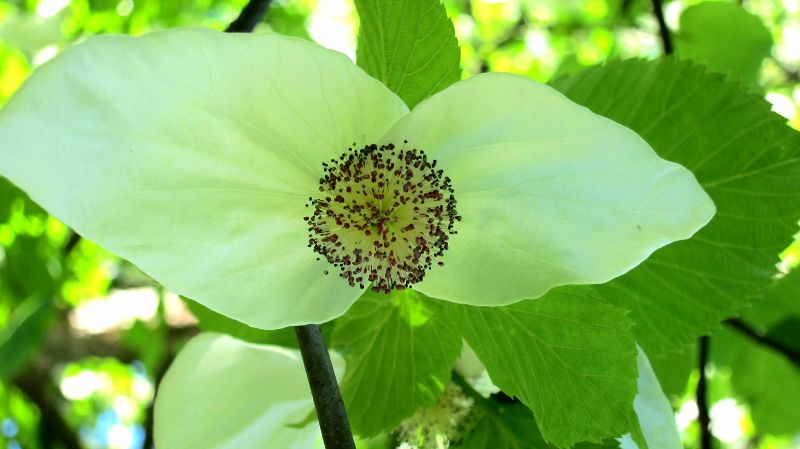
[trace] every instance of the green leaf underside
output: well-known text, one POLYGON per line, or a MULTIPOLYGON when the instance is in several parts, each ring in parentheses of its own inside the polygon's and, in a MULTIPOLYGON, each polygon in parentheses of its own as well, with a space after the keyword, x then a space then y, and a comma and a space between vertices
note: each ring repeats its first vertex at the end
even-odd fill
POLYGON ((731 74, 750 83, 755 83, 763 60, 769 55, 772 44, 771 34, 759 17, 746 11, 741 5, 723 2, 704 2, 683 10, 680 21, 680 31, 675 40, 677 54, 682 57, 704 63, 712 70, 731 74))
MULTIPOLYGON (((715 334, 712 340, 711 355, 715 364, 722 369, 729 367, 731 374, 731 383, 735 393, 746 402, 757 429, 762 433, 793 434, 800 431, 800 409, 797 405, 797 400, 800 396, 800 368, 792 364, 787 358, 773 350, 761 345, 737 332, 726 329, 715 334), (780 379, 776 382, 756 381, 759 379, 780 379)), ((800 350, 800 324, 800 300, 800 271, 795 269, 779 280, 764 292, 764 298, 755 302, 752 308, 747 310, 742 316, 747 323, 760 329, 771 338, 800 350)))
POLYGON ((790 243, 800 212, 800 182, 800 134, 787 127, 783 119, 770 111, 769 103, 756 95, 746 94, 741 86, 692 63, 669 58, 650 62, 639 60, 617 62, 588 70, 576 76, 555 81, 553 85, 575 101, 638 132, 663 158, 677 162, 692 170, 717 206, 717 213, 712 222, 689 240, 675 243, 658 251, 633 271, 595 289, 604 299, 632 311, 638 341, 654 356, 686 346, 725 318, 732 316, 769 284, 776 271, 777 254, 790 243))
POLYGON ((394 427, 421 407, 430 406, 437 402, 450 379, 451 369, 461 350, 461 338, 442 316, 443 302, 430 299, 410 290, 394 293, 391 297, 370 290, 337 322, 333 337, 333 345, 342 351, 347 361, 347 372, 341 382, 343 395, 354 431, 362 436, 370 436, 394 427))
POLYGON ((460 52, 453 26, 440 0, 425 0, 410 2, 399 0, 384 1, 356 0, 355 4, 360 18, 360 29, 357 46, 357 63, 368 73, 385 84, 412 108, 421 101, 460 79, 460 52))
POLYGON ((504 307, 477 307, 447 304, 448 315, 461 331, 463 336, 485 365, 494 383, 505 392, 518 398, 533 411, 544 439, 559 447, 568 447, 578 442, 595 442, 625 434, 637 426, 632 404, 637 388, 636 346, 630 328, 632 323, 623 310, 591 297, 587 287, 562 287, 537 300, 531 300, 504 307))

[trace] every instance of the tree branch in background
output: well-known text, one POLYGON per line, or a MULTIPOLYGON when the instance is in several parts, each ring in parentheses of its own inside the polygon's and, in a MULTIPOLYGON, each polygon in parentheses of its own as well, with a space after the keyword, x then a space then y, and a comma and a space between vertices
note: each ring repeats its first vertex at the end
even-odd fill
POLYGON ((699 339, 699 361, 698 365, 699 373, 699 377, 696 390, 696 402, 698 409, 698 419, 700 440, 699 445, 700 449, 712 449, 712 436, 710 432, 710 422, 708 398, 706 368, 709 357, 709 349, 710 337, 704 336, 699 339))
POLYGON ((725 323, 742 334, 748 337, 757 343, 774 351, 778 352, 787 358, 791 362, 800 368, 800 352, 795 348, 780 341, 759 333, 752 327, 741 319, 736 318, 725 321, 725 323))
POLYGON ((226 28, 225 32, 252 32, 253 30, 263 17, 272 1, 270 0, 250 0, 246 6, 242 10, 239 16, 226 28))
POLYGON ((673 54, 673 47, 669 29, 668 28, 664 17, 662 1, 660 0, 652 0, 654 15, 655 15, 659 26, 659 30, 663 49, 665 54, 673 54))

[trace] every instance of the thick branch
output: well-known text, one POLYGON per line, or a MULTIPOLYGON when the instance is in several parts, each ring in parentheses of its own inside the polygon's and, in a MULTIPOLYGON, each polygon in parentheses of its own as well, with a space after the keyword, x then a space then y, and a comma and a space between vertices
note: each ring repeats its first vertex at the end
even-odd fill
POLYGON ((734 318, 726 321, 725 323, 742 334, 748 337, 757 343, 774 351, 778 352, 784 356, 797 366, 800 367, 800 351, 793 347, 783 342, 761 334, 741 319, 734 318))
POLYGON ((227 27, 226 32, 251 32, 261 20, 269 6, 272 0, 250 0, 248 4, 243 8, 239 16, 227 27))
POLYGON ((708 398, 706 368, 709 357, 709 348, 710 338, 707 336, 702 336, 699 342, 699 361, 698 365, 699 373, 699 377, 696 390, 696 401, 698 409, 698 420, 700 435, 700 449, 712 449, 712 437, 710 431, 710 422, 708 398))
POLYGON ((659 27, 659 30, 663 49, 665 54, 673 54, 673 47, 669 29, 668 28, 664 17, 662 1, 660 0, 652 0, 653 8, 659 27))
POLYGON ((355 449, 355 445, 344 405, 330 358, 320 327, 316 325, 295 326, 296 332, 302 356, 326 449, 355 449))

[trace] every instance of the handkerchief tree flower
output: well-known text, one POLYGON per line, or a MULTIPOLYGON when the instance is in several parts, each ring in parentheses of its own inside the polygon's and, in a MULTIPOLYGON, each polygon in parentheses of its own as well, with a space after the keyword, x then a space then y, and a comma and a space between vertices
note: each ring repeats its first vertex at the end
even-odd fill
POLYGON ((166 287, 236 320, 264 330, 328 321, 340 316, 368 289, 384 293, 410 288, 440 300, 480 306, 499 306, 537 297, 559 285, 603 283, 631 269, 660 247, 691 236, 714 215, 714 205, 686 168, 662 159, 634 132, 575 104, 551 88, 515 75, 487 73, 457 83, 409 109, 398 96, 342 55, 307 42, 274 34, 234 35, 193 29, 158 32, 139 37, 99 36, 74 47, 39 69, 0 113, 0 172, 74 230, 135 264, 166 287))

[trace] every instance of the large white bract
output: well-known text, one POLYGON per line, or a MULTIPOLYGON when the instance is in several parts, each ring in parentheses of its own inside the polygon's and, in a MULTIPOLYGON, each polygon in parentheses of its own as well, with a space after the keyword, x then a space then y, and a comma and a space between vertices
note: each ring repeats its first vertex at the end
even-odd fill
MULTIPOLYGON (((272 34, 226 34, 205 30, 183 28, 136 37, 102 36, 88 39, 37 70, 0 113, 0 171, 54 215, 86 237, 134 263, 165 286, 230 317, 262 329, 328 321, 342 314, 373 283, 388 278, 389 252, 384 263, 367 267, 356 282, 309 248, 308 198, 319 198, 325 163, 353 148, 404 143, 435 161, 455 193, 459 221, 441 253, 428 262, 423 248, 420 267, 395 271, 381 287, 409 286, 431 297, 467 304, 494 306, 540 296, 557 285, 603 283, 633 268, 655 250, 675 240, 688 238, 713 217, 714 205, 687 169, 662 159, 634 132, 575 104, 548 86, 509 74, 486 73, 455 84, 409 110, 397 96, 342 55, 305 41, 272 34)), ((395 218, 393 232, 402 240, 402 220, 419 220, 381 209, 369 217, 374 223, 395 218)), ((392 249, 396 260, 414 261, 414 249, 392 249)), ((428 245, 442 236, 424 233, 428 245)), ((350 248, 371 244, 360 240, 350 248)))

